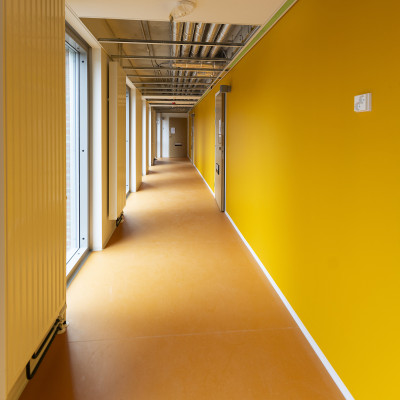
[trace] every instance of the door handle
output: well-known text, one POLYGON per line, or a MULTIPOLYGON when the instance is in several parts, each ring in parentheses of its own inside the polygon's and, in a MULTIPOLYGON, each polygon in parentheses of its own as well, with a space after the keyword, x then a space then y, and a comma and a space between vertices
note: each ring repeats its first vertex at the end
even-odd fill
POLYGON ((216 163, 216 171, 219 176, 219 167, 220 167, 218 163, 216 163))

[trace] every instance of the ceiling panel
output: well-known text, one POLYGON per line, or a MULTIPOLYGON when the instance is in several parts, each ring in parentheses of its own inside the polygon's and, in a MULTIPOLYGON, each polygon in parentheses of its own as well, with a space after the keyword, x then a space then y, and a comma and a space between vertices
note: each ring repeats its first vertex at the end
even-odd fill
MULTIPOLYGON (((198 0, 198 6, 191 14, 178 21, 184 21, 218 23, 224 23, 250 25, 262 25, 271 18, 274 14, 285 2, 285 0, 202 0, 198 0)), ((171 11, 178 2, 173 0, 66 0, 69 5, 79 17, 97 18, 118 19, 144 20, 151 21, 169 21, 169 16, 171 11)))

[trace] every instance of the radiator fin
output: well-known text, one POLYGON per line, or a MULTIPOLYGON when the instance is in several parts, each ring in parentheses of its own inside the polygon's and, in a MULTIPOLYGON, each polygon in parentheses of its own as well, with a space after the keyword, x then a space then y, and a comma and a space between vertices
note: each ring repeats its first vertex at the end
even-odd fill
POLYGON ((109 65, 109 220, 116 220, 123 210, 126 203, 126 75, 118 62, 110 62, 109 65))

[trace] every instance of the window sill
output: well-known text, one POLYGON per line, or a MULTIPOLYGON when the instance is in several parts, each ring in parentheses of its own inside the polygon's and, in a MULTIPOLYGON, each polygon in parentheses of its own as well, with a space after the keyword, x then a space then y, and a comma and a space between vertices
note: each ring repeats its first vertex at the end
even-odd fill
POLYGON ((88 254, 90 249, 86 248, 79 248, 75 255, 70 259, 66 265, 66 270, 67 282, 71 279, 74 274, 76 270, 84 259, 88 254))

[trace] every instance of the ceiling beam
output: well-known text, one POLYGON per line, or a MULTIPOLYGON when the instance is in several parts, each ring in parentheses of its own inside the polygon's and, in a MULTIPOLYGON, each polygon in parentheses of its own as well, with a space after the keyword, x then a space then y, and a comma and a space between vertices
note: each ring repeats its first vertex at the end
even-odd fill
POLYGON ((152 56, 130 55, 112 55, 110 56, 114 59, 126 59, 149 60, 177 60, 181 61, 204 62, 229 62, 233 59, 223 58, 218 58, 196 57, 183 57, 161 56, 152 56))
POLYGON ((143 90, 178 90, 176 91, 183 90, 192 90, 202 92, 206 90, 206 88, 202 87, 184 88, 186 87, 162 87, 164 86, 156 87, 149 87, 143 86, 145 87, 139 87, 136 89, 143 90))
POLYGON ((208 72, 220 72, 225 71, 225 69, 217 68, 192 68, 162 67, 123 67, 124 70, 150 70, 179 71, 187 71, 208 72))
POLYGON ((192 105, 196 103, 196 100, 192 101, 188 101, 178 100, 177 101, 173 100, 149 100, 148 103, 151 104, 164 104, 181 105, 185 105, 192 104, 192 105))
POLYGON ((143 82, 135 82, 135 87, 138 87, 138 85, 163 85, 180 86, 184 86, 188 85, 195 86, 202 86, 207 87, 211 84, 205 83, 187 83, 167 82, 145 82, 141 81, 143 82))
POLYGON ((205 92, 196 92, 184 93, 180 92, 162 91, 143 91, 142 94, 143 96, 150 95, 167 95, 171 96, 178 95, 188 95, 185 97, 190 97, 194 95, 200 95, 200 96, 205 92))
POLYGON ((207 89, 202 87, 200 88, 192 87, 194 88, 175 87, 164 87, 160 86, 162 87, 140 87, 136 89, 143 90, 156 90, 160 91, 165 90, 171 91, 170 90, 174 91, 187 90, 202 92, 203 92, 207 89))
POLYGON ((141 97, 144 99, 186 99, 198 99, 202 97, 199 95, 193 95, 195 96, 187 95, 188 96, 182 95, 146 95, 141 97))
MULTIPOLYGON (((144 97, 145 97, 149 95, 157 95, 157 97, 164 96, 168 97, 168 93, 161 93, 157 94, 151 93, 145 93, 141 96, 144 97)), ((190 99, 191 99, 192 96, 188 95, 187 98, 190 99)), ((197 98, 196 100, 198 100, 197 98)))
MULTIPOLYGON (((178 79, 178 77, 171 76, 167 75, 166 76, 146 75, 132 75, 130 74, 126 76, 129 78, 143 78, 162 79, 178 79)), ((187 80, 194 79, 199 80, 203 80, 216 79, 216 77, 179 77, 179 79, 187 80)))
POLYGON ((150 107, 161 107, 178 108, 193 108, 193 105, 195 104, 189 105, 182 105, 164 104, 149 104, 150 107))
POLYGON ((205 46, 218 47, 216 46, 225 47, 232 47, 237 48, 244 47, 245 43, 223 42, 207 42, 185 41, 159 40, 130 39, 117 38, 101 38, 97 39, 100 43, 132 44, 139 44, 144 45, 142 44, 163 45, 173 45, 177 46, 192 45, 205 46))

